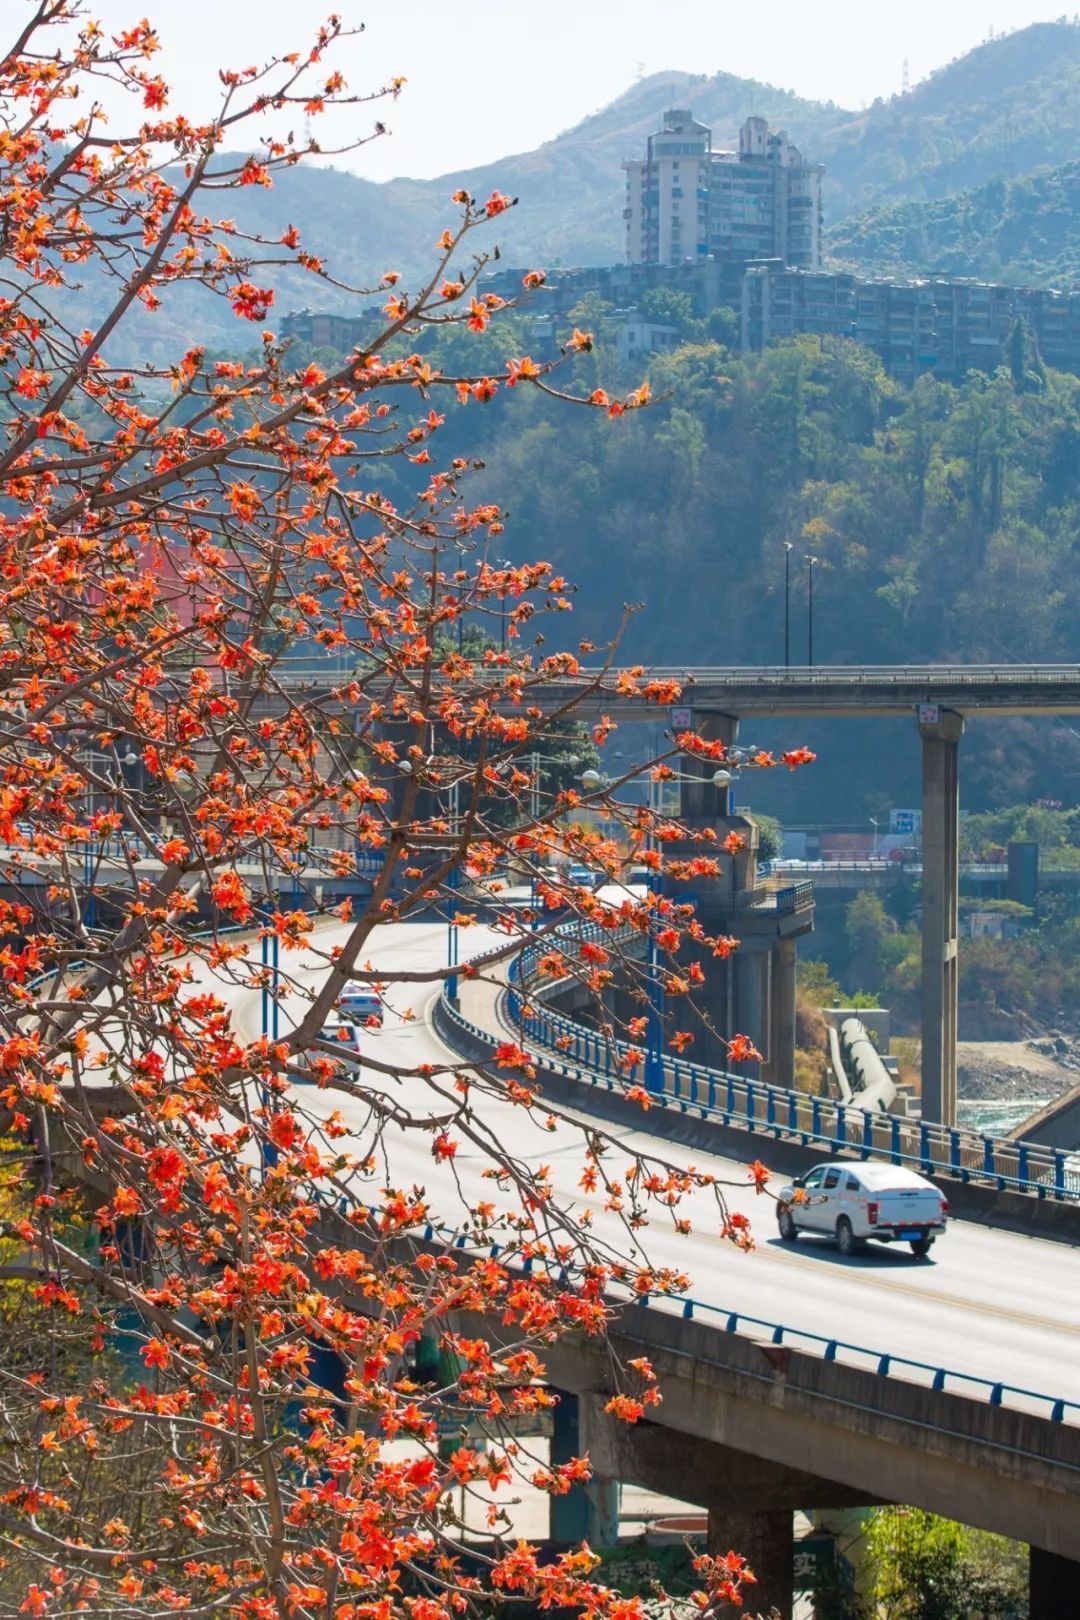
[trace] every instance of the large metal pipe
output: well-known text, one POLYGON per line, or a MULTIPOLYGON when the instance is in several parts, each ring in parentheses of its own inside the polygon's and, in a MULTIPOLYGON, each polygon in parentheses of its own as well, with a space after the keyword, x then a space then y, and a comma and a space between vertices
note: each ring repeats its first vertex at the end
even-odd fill
POLYGON ((853 1017, 844 1020, 840 1027, 840 1043, 843 1060, 853 1091, 852 1102, 856 1107, 887 1112, 892 1109, 897 1094, 896 1085, 885 1066, 862 1020, 853 1017))

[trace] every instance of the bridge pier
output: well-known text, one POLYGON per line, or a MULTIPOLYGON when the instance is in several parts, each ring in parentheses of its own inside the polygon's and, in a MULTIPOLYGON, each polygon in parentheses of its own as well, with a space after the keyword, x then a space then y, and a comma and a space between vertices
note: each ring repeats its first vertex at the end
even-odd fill
POLYGON ((765 1022, 769 1007, 770 953, 768 942, 765 949, 752 949, 757 941, 743 940, 734 958, 734 1028, 731 1032, 745 1034, 764 1055, 770 1056, 769 1032, 765 1022))
POLYGON ((1080 1563, 1031 1545, 1030 1553, 1029 1620, 1074 1620, 1080 1612, 1080 1563))
POLYGON ((794 1086, 796 1037, 796 942, 794 936, 780 936, 776 942, 771 961, 771 989, 770 1006, 771 1024, 768 1061, 762 1077, 776 1085, 790 1087, 794 1086))
MULTIPOLYGON (((618 1542, 620 1485, 618 1479, 594 1466, 593 1479, 586 1485, 574 1485, 564 1496, 551 1496, 549 1529, 552 1541, 573 1544, 586 1540, 593 1548, 613 1546, 618 1542)), ((582 1434, 582 1396, 559 1390, 559 1400, 554 1410, 551 1461, 553 1468, 585 1453, 588 1449, 588 1436, 582 1434)))
MULTIPOLYGON (((699 958, 707 980, 695 1000, 704 1016, 694 1036, 692 1060, 724 1068, 728 1066, 728 1042, 737 1034, 746 1035, 761 1054, 760 1077, 787 1088, 794 1084, 795 1030, 795 936, 813 928, 813 906, 782 905, 757 875, 757 830, 751 818, 736 812, 731 784, 715 783, 716 761, 685 755, 681 761, 680 818, 691 830, 715 833, 716 844, 669 846, 670 856, 716 855, 720 868, 718 877, 693 882, 698 916, 710 933, 737 937, 740 946, 729 960, 716 959, 708 949, 699 958), (722 848, 727 835, 734 833, 743 841, 739 848, 729 853, 722 848)), ((694 712, 695 727, 701 736, 731 748, 738 734, 738 720, 728 713, 694 712)), ((686 885, 671 886, 672 898, 686 898, 686 885)), ((748 1063, 741 1072, 753 1078, 759 1067, 748 1063)))
POLYGON ((774 1609, 782 1620, 790 1620, 793 1606, 793 1516, 790 1510, 772 1510, 753 1512, 739 1512, 726 1509, 708 1511, 707 1551, 720 1558, 733 1551, 745 1558, 755 1578, 755 1584, 746 1589, 743 1613, 769 1615, 774 1609))
POLYGON ((754 1572, 757 1584, 747 1590, 744 1614, 766 1614, 775 1606, 783 1620, 790 1620, 793 1600, 793 1517, 796 1510, 862 1507, 867 1495, 799 1468, 790 1467, 716 1441, 647 1421, 630 1426, 604 1412, 605 1395, 589 1392, 579 1396, 580 1440, 598 1476, 615 1477, 657 1494, 672 1496, 706 1510, 708 1517, 708 1552, 721 1557, 732 1551, 742 1554, 754 1572))
POLYGON ((958 962, 957 958, 959 858, 958 837, 959 798, 958 747, 965 723, 961 715, 934 705, 919 706, 918 725, 923 747, 922 970, 922 1119, 951 1126, 956 1123, 956 1050, 958 1007, 958 962))

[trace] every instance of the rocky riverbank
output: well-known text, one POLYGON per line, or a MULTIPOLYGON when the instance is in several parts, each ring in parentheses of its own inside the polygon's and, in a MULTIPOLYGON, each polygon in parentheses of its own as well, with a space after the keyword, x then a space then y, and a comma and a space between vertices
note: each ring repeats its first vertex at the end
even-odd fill
POLYGON ((1043 1103, 1080 1082, 1080 1038, 1052 1033, 1032 1040, 1016 1041, 961 1041, 957 1049, 958 1095, 964 1099, 1005 1102, 1029 1098, 1043 1103))

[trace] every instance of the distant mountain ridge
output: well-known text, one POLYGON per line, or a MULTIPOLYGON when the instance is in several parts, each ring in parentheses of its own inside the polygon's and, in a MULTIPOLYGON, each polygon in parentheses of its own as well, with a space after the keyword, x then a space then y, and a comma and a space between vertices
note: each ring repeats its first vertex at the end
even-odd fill
MULTIPOLYGON (((754 111, 787 130, 808 158, 826 164, 826 219, 840 251, 855 260, 859 233, 849 216, 895 203, 923 203, 997 180, 1070 164, 1080 150, 1080 26, 1065 21, 1036 25, 980 46, 908 92, 857 113, 731 74, 657 73, 638 82, 604 108, 535 150, 423 182, 402 177, 378 184, 341 171, 304 167, 280 175, 272 192, 255 186, 229 196, 239 228, 277 236, 287 221, 299 227, 306 249, 327 259, 335 274, 355 284, 374 285, 383 271, 395 268, 411 281, 430 270, 437 238, 456 215, 450 195, 461 186, 483 199, 496 187, 521 199, 485 236, 485 245, 499 245, 504 263, 548 267, 619 263, 624 253, 622 158, 639 155, 665 109, 679 101, 712 126, 718 144, 732 143, 743 118, 754 111)), ((345 306, 346 296, 302 272, 285 271, 277 278, 278 308, 345 306)), ((209 300, 197 310, 205 342, 236 344, 236 326, 209 300)), ((973 253, 976 274, 986 270, 973 253)))
POLYGON ((1070 162, 1080 149, 1080 25, 1065 20, 1035 25, 982 45, 938 71, 907 94, 876 104, 865 114, 827 132, 814 154, 827 164, 830 177, 831 225, 851 212, 895 200, 939 197, 1004 176, 1015 176, 1070 162))

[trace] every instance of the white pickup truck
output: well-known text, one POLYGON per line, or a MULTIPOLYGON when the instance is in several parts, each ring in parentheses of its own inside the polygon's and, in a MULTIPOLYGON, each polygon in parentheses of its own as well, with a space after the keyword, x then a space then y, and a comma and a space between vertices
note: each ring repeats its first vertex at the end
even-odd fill
POLYGON ((941 1192, 923 1177, 913 1171, 886 1164, 841 1162, 819 1166, 781 1190, 777 1207, 779 1234, 784 1241, 793 1242, 804 1232, 834 1236, 841 1253, 850 1256, 869 1239, 887 1242, 908 1242, 915 1257, 926 1257, 937 1237, 944 1233, 949 1205, 941 1192))

